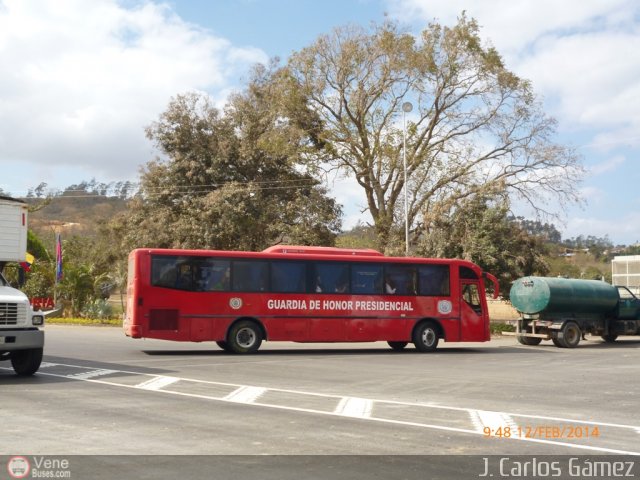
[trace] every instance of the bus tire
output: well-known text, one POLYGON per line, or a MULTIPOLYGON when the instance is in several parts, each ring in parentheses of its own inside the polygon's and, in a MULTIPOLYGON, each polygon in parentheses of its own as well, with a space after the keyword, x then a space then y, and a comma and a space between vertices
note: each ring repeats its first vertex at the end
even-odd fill
POLYGON ((414 330, 412 337, 413 342, 417 350, 421 352, 432 352, 436 350, 439 340, 440 331, 437 325, 431 321, 426 321, 419 324, 414 330))
POLYGON ((517 339, 520 344, 528 346, 535 346, 540 344, 542 340, 542 338, 536 337, 524 337, 518 336, 517 339))
POLYGON ((387 341, 388 345, 395 351, 402 351, 408 344, 408 342, 400 341, 387 341))
POLYGON ((227 342, 225 341, 216 341, 217 346, 219 347, 223 350, 229 352, 230 350, 227 342))
POLYGON ((249 320, 242 320, 233 324, 228 334, 226 343, 228 348, 228 351, 241 354, 252 353, 258 350, 262 342, 262 331, 260 327, 256 322, 249 320))
POLYGON ((575 348, 579 343, 581 339, 582 333, 577 323, 571 321, 567 321, 563 326, 558 334, 558 339, 562 345, 566 348, 575 348))
POLYGON ((602 335, 601 338, 607 343, 614 343, 616 340, 618 336, 617 334, 605 334, 607 335, 602 335))
POLYGON ((40 367, 43 355, 43 348, 35 348, 33 349, 15 351, 11 352, 11 360, 12 366, 16 374, 20 376, 32 376, 40 367))

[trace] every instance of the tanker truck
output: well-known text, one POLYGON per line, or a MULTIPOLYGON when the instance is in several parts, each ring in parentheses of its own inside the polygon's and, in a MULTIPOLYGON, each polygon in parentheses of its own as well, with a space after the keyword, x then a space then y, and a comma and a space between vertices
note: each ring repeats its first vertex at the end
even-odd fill
POLYGON ((612 343, 621 335, 640 335, 640 300, 626 287, 610 285, 602 281, 528 276, 520 279, 513 283, 510 293, 510 299, 513 307, 521 314, 516 326, 516 332, 503 332, 515 336, 522 345, 538 345, 543 340, 550 340, 559 348, 575 348, 586 334, 599 336, 606 342, 612 343))

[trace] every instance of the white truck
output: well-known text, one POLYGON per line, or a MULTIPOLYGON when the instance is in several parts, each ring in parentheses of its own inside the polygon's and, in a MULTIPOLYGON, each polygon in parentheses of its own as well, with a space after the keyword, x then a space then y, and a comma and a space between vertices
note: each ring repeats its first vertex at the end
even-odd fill
POLYGON ((27 249, 27 206, 24 202, 5 196, 0 196, 0 360, 10 360, 16 375, 26 376, 34 374, 39 368, 42 360, 44 343, 44 333, 41 328, 44 324, 44 314, 38 311, 34 312, 26 295, 12 287, 1 274, 7 262, 24 262, 27 249))

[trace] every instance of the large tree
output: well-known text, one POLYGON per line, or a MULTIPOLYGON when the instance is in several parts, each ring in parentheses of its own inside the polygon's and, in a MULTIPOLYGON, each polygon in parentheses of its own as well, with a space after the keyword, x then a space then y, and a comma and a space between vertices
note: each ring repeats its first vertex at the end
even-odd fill
POLYGON ((505 189, 543 212, 549 200, 574 201, 578 199, 576 187, 583 171, 573 150, 553 142, 557 122, 544 113, 529 82, 508 71, 496 49, 482 45, 477 22, 462 15, 452 28, 431 23, 418 38, 403 32, 392 22, 366 29, 354 26, 339 28, 292 56, 286 67, 286 81, 293 97, 304 99, 307 108, 298 111, 316 113, 323 127, 322 132, 314 131, 315 138, 324 148, 308 158, 317 164, 341 169, 353 176, 364 191, 367 207, 373 219, 380 248, 393 252, 394 237, 404 223, 404 187, 408 189, 409 204, 408 215, 414 241, 440 216, 448 214, 464 199, 496 188, 505 189), (404 182, 402 104, 413 103, 413 111, 407 115, 406 154, 408 185, 404 182))
POLYGON ((285 99, 269 90, 278 83, 272 80, 273 70, 258 66, 247 90, 231 97, 223 111, 215 108, 206 94, 191 93, 175 97, 160 118, 147 129, 147 134, 165 156, 148 163, 142 173, 140 192, 131 204, 123 230, 129 248, 137 246, 236 249, 258 250, 281 242, 332 245, 340 228, 340 208, 315 178, 299 167, 306 152, 312 147, 308 142, 308 132, 314 127, 286 121, 280 111, 283 107, 273 100, 277 97, 285 99))

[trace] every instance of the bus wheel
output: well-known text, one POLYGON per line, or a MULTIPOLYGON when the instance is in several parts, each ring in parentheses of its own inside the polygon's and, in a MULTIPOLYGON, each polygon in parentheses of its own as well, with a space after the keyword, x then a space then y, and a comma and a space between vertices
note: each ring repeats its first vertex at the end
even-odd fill
POLYGON ((35 349, 24 350, 11 352, 11 363, 16 374, 22 376, 29 376, 34 374, 39 369, 43 355, 43 348, 33 348, 35 349))
POLYGON ((605 342, 610 343, 614 343, 616 340, 618 336, 619 335, 613 334, 605 334, 607 335, 602 335, 601 337, 605 342))
POLYGON ((216 341, 217 346, 219 347, 223 350, 229 352, 230 350, 227 342, 225 341, 216 341))
POLYGON ((255 322, 248 320, 244 320, 238 322, 233 325, 229 332, 227 341, 226 343, 229 351, 236 353, 251 353, 257 351, 261 344, 262 340, 262 333, 260 328, 255 322))
POLYGON ((558 334, 558 339, 561 344, 566 348, 572 348, 576 347, 579 343, 581 339, 582 334, 579 326, 574 322, 569 321, 565 323, 562 328, 558 334))
POLYGON ((408 344, 408 342, 398 341, 387 341, 388 345, 395 351, 402 351, 408 344))
POLYGON ((523 345, 530 346, 535 346, 540 344, 542 340, 542 338, 536 337, 517 337, 518 342, 523 345))
POLYGON ((428 321, 422 323, 415 328, 413 334, 412 339, 416 349, 422 352, 431 352, 436 350, 439 339, 439 330, 435 323, 428 321))

